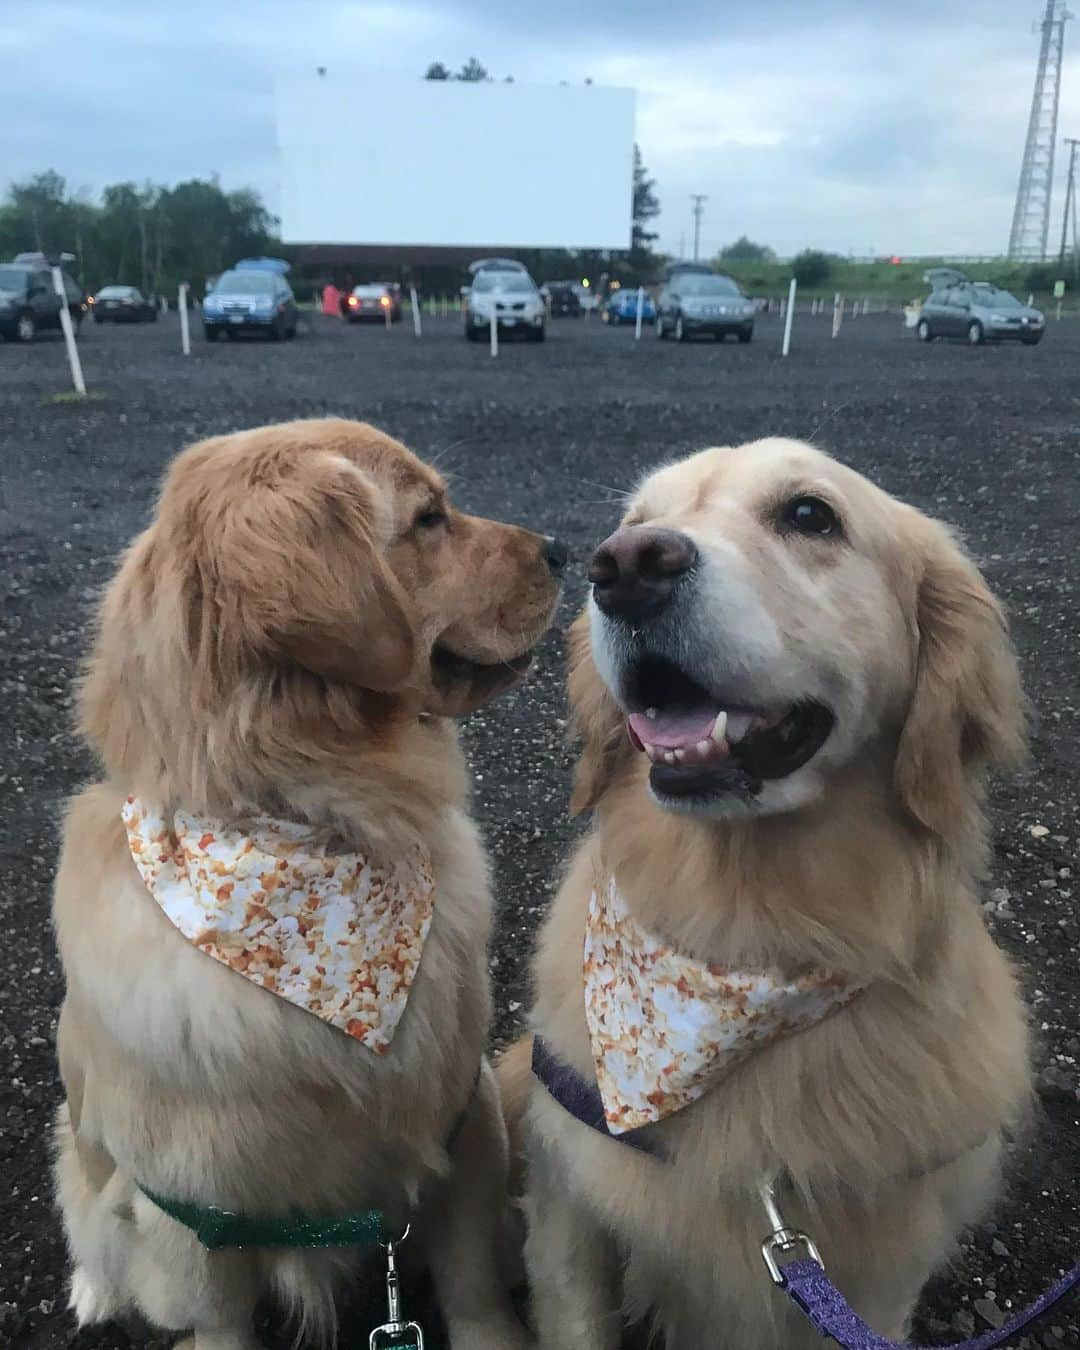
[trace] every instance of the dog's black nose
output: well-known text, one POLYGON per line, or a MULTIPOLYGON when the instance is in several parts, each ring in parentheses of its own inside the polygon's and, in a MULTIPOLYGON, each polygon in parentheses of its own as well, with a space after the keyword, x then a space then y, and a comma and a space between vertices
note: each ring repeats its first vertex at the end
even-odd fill
POLYGON ((663 606, 669 599, 677 583, 698 561, 698 549, 689 537, 677 531, 646 526, 631 526, 619 529, 600 545, 593 556, 588 571, 597 605, 607 614, 633 621, 647 616, 663 606))
POLYGON ((550 536, 545 536, 545 558, 551 572, 554 576, 561 576, 568 562, 569 554, 567 547, 559 540, 550 536))

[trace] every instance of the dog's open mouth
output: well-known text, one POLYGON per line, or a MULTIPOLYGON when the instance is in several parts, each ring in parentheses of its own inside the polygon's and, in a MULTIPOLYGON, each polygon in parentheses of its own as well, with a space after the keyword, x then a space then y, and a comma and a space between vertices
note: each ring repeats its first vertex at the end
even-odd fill
POLYGON ((440 701, 438 711, 444 715, 455 716, 472 710, 511 686, 526 672, 532 661, 532 652, 488 664, 475 661, 454 652, 441 642, 436 642, 431 655, 432 683, 440 701))
POLYGON ((672 797, 714 796, 727 791, 756 796, 765 781, 783 779, 808 763, 825 742, 834 724, 834 715, 824 705, 810 700, 770 709, 730 704, 713 694, 675 664, 663 658, 649 657, 636 664, 629 674, 625 694, 630 740, 651 759, 650 784, 658 795, 672 797))

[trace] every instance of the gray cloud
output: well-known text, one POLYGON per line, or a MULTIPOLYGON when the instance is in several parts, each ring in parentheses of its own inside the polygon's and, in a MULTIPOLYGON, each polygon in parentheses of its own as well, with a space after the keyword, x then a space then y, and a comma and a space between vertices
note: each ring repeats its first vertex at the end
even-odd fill
MULTIPOLYGON (((0 131, 0 167, 12 179, 51 166, 90 192, 119 179, 170 181, 217 171, 226 186, 255 185, 276 205, 271 90, 276 74, 323 65, 360 72, 374 68, 417 76, 435 58, 456 65, 475 54, 497 75, 538 82, 595 80, 639 89, 638 138, 663 203, 661 243, 674 251, 689 230, 689 193, 708 192, 703 241, 710 251, 745 231, 788 253, 809 243, 842 250, 998 252, 1006 241, 1034 71, 1039 0, 867 5, 856 0, 758 0, 755 4, 689 0, 665 7, 648 0, 380 0, 373 2, 270 0, 166 8, 119 0, 95 7, 55 0, 8 0, 0 42, 9 115, 0 131)), ((1062 135, 1080 128, 1080 61, 1069 57, 1063 89, 1062 135)))

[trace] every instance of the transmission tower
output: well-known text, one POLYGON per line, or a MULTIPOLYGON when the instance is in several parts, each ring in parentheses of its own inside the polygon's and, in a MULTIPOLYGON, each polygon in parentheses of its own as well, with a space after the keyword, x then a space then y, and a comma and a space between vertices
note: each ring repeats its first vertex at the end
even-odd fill
POLYGON ((1042 261, 1046 258, 1057 128, 1065 22, 1071 17, 1063 0, 1048 0, 1041 27, 1042 39, 1025 148, 1010 237, 1008 255, 1010 259, 1042 261))

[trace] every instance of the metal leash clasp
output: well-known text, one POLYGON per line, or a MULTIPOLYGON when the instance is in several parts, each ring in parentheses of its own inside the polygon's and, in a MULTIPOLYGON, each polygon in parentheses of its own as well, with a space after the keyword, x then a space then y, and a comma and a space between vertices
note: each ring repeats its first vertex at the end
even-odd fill
POLYGON ((400 1291, 400 1279, 396 1263, 395 1248, 406 1240, 411 1230, 410 1224, 397 1242, 387 1242, 384 1246, 387 1256, 386 1288, 387 1300, 387 1321, 371 1331, 369 1338, 369 1350, 424 1350, 424 1339, 422 1330, 418 1323, 402 1319, 400 1291))
POLYGON ((760 1196, 772 1227, 771 1233, 763 1240, 761 1248, 763 1258, 774 1284, 783 1287, 784 1279, 779 1258, 789 1256, 800 1247, 804 1247, 808 1255, 824 1269, 822 1258, 812 1239, 806 1234, 789 1226, 780 1211, 776 1200, 775 1185, 771 1180, 762 1183, 759 1189, 760 1196))

